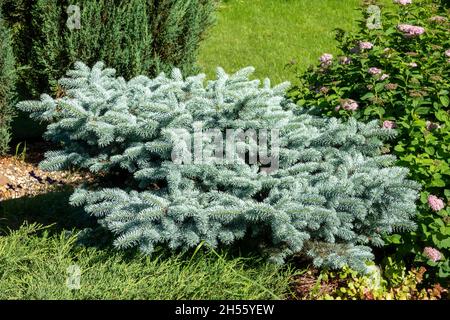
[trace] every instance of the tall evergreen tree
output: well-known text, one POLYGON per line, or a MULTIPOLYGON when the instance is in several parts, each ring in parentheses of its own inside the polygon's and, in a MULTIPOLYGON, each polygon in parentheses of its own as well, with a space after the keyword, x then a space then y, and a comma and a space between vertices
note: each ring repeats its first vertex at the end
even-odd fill
POLYGON ((196 56, 200 40, 204 37, 205 30, 212 24, 216 0, 131 0, 127 1, 109 0, 82 0, 75 2, 80 10, 80 28, 69 28, 67 22, 78 14, 68 11, 69 6, 75 4, 67 0, 2 0, 1 5, 7 12, 5 18, 10 27, 14 28, 14 46, 19 63, 28 69, 23 71, 24 91, 31 93, 30 98, 41 92, 56 92, 58 79, 79 59, 91 64, 101 60, 115 68, 127 79, 140 74, 154 76, 162 71, 169 71, 176 66, 187 74, 196 72, 196 56))
MULTIPOLYGON (((256 238, 274 261, 282 262, 287 255, 301 253, 313 259, 316 265, 337 268, 347 265, 363 271, 365 261, 371 258, 370 245, 378 246, 383 244, 382 236, 397 230, 409 230, 415 228, 411 218, 415 213, 418 184, 406 179, 407 169, 393 166, 394 157, 380 154, 381 141, 393 136, 394 130, 381 128, 376 122, 365 124, 354 121, 343 123, 334 118, 318 118, 296 111, 296 106, 284 98, 287 83, 272 87, 267 79, 261 87, 259 80, 248 80, 254 68, 245 68, 230 76, 219 67, 216 80, 203 84, 204 74, 183 78, 179 69, 174 69, 169 77, 163 73, 155 78, 139 76, 128 81, 115 77, 115 69, 104 69, 103 63, 98 63, 91 69, 81 62, 58 83, 67 94, 57 99, 43 94, 40 101, 23 101, 17 106, 36 119, 49 122, 46 137, 61 144, 61 150, 48 152, 40 167, 47 170, 57 170, 69 167, 84 168, 103 175, 120 174, 123 179, 102 190, 78 189, 71 198, 72 205, 83 205, 86 211, 100 218, 101 223, 118 236, 114 244, 121 248, 139 246, 142 251, 150 254, 158 244, 165 244, 172 248, 190 248, 204 241, 213 246, 231 243, 246 236, 256 238), (220 162, 180 163, 173 161, 173 155, 187 155, 189 143, 182 144, 176 136, 180 129, 194 136, 200 123, 205 129, 214 129, 225 136, 227 129, 279 129, 279 161, 277 170, 267 171, 261 159, 255 163, 239 157, 220 162)), ((251 134, 238 145, 249 153, 259 140, 251 134)), ((204 137, 205 144, 197 150, 203 155, 212 150, 204 137)))
POLYGON ((10 33, 5 24, 0 10, 0 155, 5 153, 8 149, 8 145, 10 141, 10 124, 13 116, 12 101, 14 97, 15 73, 15 65, 12 47, 11 46, 11 38, 10 33))
MULTIPOLYGON (((179 67, 186 75, 197 71, 196 63, 198 48, 207 28, 213 23, 213 14, 217 0, 81 0, 74 2, 67 0, 2 0, 2 7, 9 12, 5 17, 9 25, 14 31, 14 49, 21 69, 18 90, 23 99, 37 98, 41 92, 57 95, 63 94, 56 82, 79 59, 91 65, 100 60, 115 68, 127 79, 140 74, 154 76, 163 71, 169 72, 174 67, 179 67), (67 21, 76 21, 78 12, 68 10, 70 5, 76 4, 79 9, 79 27, 70 28, 67 21)), ((19 125, 32 128, 35 124, 25 122, 19 125)), ((21 136, 20 130, 15 131, 21 136)))

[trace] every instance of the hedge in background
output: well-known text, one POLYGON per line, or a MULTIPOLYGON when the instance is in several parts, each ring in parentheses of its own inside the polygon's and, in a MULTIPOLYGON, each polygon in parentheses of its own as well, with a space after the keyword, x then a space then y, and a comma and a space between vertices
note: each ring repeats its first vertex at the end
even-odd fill
POLYGON ((387 238, 397 250, 399 263, 406 261, 427 265, 442 281, 450 276, 450 82, 450 17, 448 9, 441 7, 439 1, 414 1, 399 1, 394 12, 382 9, 381 29, 368 29, 363 21, 364 27, 356 33, 338 33, 338 39, 344 56, 334 58, 328 54, 322 55, 320 65, 313 68, 301 76, 299 86, 291 90, 291 95, 300 106, 316 106, 311 111, 330 116, 353 117, 363 121, 379 120, 380 126, 397 129, 397 139, 385 147, 385 152, 391 152, 399 157, 398 165, 410 167, 410 176, 424 186, 420 199, 419 213, 417 220, 419 227, 416 232, 394 236, 387 238))
POLYGON ((14 64, 15 64, 11 44, 11 39, 10 34, 5 25, 0 11, 0 155, 4 154, 8 149, 8 144, 10 140, 10 124, 13 114, 12 105, 12 101, 14 94, 15 73, 14 64))
POLYGON ((35 98, 43 92, 59 95, 64 93, 58 90, 57 81, 78 59, 92 64, 100 60, 115 68, 127 79, 139 74, 153 76, 163 71, 169 71, 176 66, 186 74, 196 72, 197 49, 207 27, 212 24, 216 0, 130 0, 126 1, 110 0, 81 0, 77 1, 59 0, 3 0, 3 6, 9 26, 13 31, 15 52, 19 65, 23 67, 20 76, 19 91, 22 99, 35 98), (77 5, 80 9, 79 29, 76 22, 77 12, 68 10, 70 5, 77 5))

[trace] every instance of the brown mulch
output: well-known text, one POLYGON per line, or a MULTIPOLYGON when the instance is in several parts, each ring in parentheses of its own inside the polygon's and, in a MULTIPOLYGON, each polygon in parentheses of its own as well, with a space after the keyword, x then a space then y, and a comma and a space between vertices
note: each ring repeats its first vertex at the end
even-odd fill
POLYGON ((322 296, 333 293, 342 283, 340 283, 334 279, 328 282, 320 281, 319 276, 319 272, 317 269, 311 268, 304 273, 300 275, 294 276, 291 283, 291 288, 295 295, 295 299, 301 300, 306 299, 314 299, 314 297, 310 295, 314 288, 316 288, 315 296, 322 296))
POLYGON ((33 196, 57 189, 66 186, 76 186, 82 183, 93 181, 93 177, 89 173, 71 172, 67 171, 53 172, 47 172, 39 169, 38 164, 43 158, 43 153, 48 149, 48 145, 44 143, 39 143, 34 145, 26 151, 25 159, 24 160, 17 156, 11 155, 0 157, 0 201, 28 196, 33 196))

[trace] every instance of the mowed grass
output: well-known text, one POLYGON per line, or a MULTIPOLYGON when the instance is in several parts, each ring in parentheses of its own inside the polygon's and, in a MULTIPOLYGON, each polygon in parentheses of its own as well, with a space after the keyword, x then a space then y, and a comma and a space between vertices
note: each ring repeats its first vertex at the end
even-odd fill
POLYGON ((79 246, 74 235, 66 236, 64 232, 52 235, 37 224, 27 225, 4 236, 0 236, 0 299, 155 299, 159 300, 172 299, 285 299, 289 294, 289 283, 292 271, 287 268, 280 269, 257 258, 228 257, 224 254, 202 248, 190 254, 156 254, 150 257, 135 253, 79 246), (77 284, 73 266, 77 266, 81 273, 78 290, 73 288, 77 284))
POLYGON ((88 216, 79 208, 68 205, 68 199, 73 190, 68 188, 36 196, 0 201, 0 299, 157 299, 284 299, 290 295, 289 284, 292 274, 299 272, 287 266, 281 268, 268 263, 259 256, 243 255, 224 250, 217 252, 204 245, 187 253, 183 254, 161 249, 152 256, 145 256, 134 250, 117 250, 112 245, 112 235, 98 227, 96 220, 88 216), (72 271, 68 268, 75 265, 81 270, 80 288, 73 290, 65 284, 72 271), (88 236, 84 236, 82 246, 77 235, 87 228, 94 231, 88 236))
MULTIPOLYGON (((295 81, 295 75, 292 65, 302 71, 312 64, 316 64, 320 55, 325 52, 337 54, 335 35, 335 29, 354 30, 358 25, 357 19, 362 19, 362 13, 358 10, 362 0, 229 0, 222 2, 219 8, 217 23, 208 33, 207 38, 201 45, 199 59, 199 63, 203 70, 210 78, 214 77, 216 67, 221 66, 229 73, 250 65, 256 68, 255 77, 260 78, 269 77, 275 84, 286 80, 295 81)), ((380 4, 390 4, 392 0, 380 0, 380 4)))

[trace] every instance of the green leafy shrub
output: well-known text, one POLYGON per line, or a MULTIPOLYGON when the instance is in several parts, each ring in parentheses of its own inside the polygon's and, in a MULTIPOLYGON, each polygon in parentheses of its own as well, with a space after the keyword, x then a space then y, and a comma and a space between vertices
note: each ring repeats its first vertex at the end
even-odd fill
MULTIPOLYGON (((98 61, 103 61, 118 70, 122 76, 128 79, 140 74, 154 76, 163 71, 169 71, 175 66, 181 69, 183 73, 191 73, 196 71, 196 62, 198 46, 204 35, 206 28, 212 24, 216 0, 132 0, 128 1, 108 0, 82 0, 77 2, 54 0, 3 0, 5 18, 13 31, 14 47, 18 62, 21 69, 18 89, 22 99, 37 98, 42 91, 56 95, 62 94, 56 82, 78 59, 93 64, 98 61), (79 7, 79 26, 77 22, 77 9, 70 10, 73 3, 79 7)), ((27 137, 21 127, 32 128, 36 124, 28 123, 22 118, 18 124, 17 135, 27 137)), ((31 136, 37 134, 32 131, 31 136)))
POLYGON ((12 119, 13 113, 12 105, 14 96, 15 74, 15 63, 11 43, 10 33, 3 21, 1 11, 0 12, 0 155, 4 154, 9 149, 8 145, 10 141, 10 123, 12 119))
POLYGON ((296 293, 296 298, 303 300, 436 300, 448 298, 448 290, 444 288, 439 284, 435 284, 429 287, 423 287, 423 281, 427 270, 423 267, 416 269, 407 270, 404 266, 396 266, 396 281, 391 282, 392 273, 388 269, 382 270, 377 267, 373 266, 367 275, 362 275, 357 272, 347 268, 337 272, 324 270, 320 272, 311 268, 302 275, 295 276, 291 285, 296 293))
POLYGON ((398 259, 426 263, 440 279, 450 276, 450 99, 450 25, 448 9, 441 7, 437 1, 414 0, 412 4, 397 5, 393 11, 383 10, 381 29, 367 29, 363 20, 361 30, 355 33, 337 32, 343 56, 336 59, 328 55, 322 55, 320 65, 301 75, 300 84, 291 90, 290 95, 300 106, 313 106, 311 113, 346 118, 353 117, 362 121, 378 120, 381 127, 396 128, 398 134, 395 140, 385 146, 385 153, 391 152, 399 158, 397 164, 410 168, 410 177, 424 185, 420 198, 419 213, 416 220, 419 226, 417 231, 400 235, 394 235, 387 238, 397 250, 398 259))
POLYGON ((115 252, 111 250, 82 246, 78 244, 76 233, 72 235, 65 232, 56 232, 50 227, 44 227, 37 224, 25 225, 14 231, 9 230, 0 237, 0 299, 5 300, 15 299, 26 300, 157 300, 221 300, 245 299, 251 300, 274 299, 284 299, 288 289, 289 276, 294 271, 289 268, 281 268, 264 262, 258 257, 232 257, 226 252, 216 252, 212 250, 199 250, 185 254, 170 255, 161 249, 151 257, 132 252, 115 252), (67 286, 67 279, 70 274, 70 268, 79 267, 81 273, 79 289, 73 290, 74 286, 67 286))
MULTIPOLYGON (((101 190, 78 189, 71 198, 72 205, 83 205, 87 212, 100 218, 102 224, 117 235, 115 245, 120 248, 137 247, 150 254, 159 243, 173 248, 189 249, 204 241, 214 247, 220 244, 230 244, 248 235, 275 261, 281 263, 288 254, 300 253, 312 259, 315 265, 336 268, 349 265, 358 270, 365 270, 365 261, 373 257, 367 245, 379 246, 383 244, 382 236, 398 230, 414 230, 411 216, 415 214, 418 184, 405 178, 408 169, 390 166, 395 158, 389 155, 380 155, 380 145, 393 134, 393 130, 380 128, 376 121, 366 124, 354 121, 344 124, 336 119, 320 118, 292 111, 296 106, 284 98, 287 82, 272 88, 267 78, 261 88, 259 80, 248 80, 253 68, 245 68, 230 76, 219 67, 216 80, 203 84, 204 74, 184 79, 179 69, 174 69, 170 76, 162 74, 153 79, 141 75, 128 81, 114 76, 116 70, 104 69, 100 62, 91 69, 81 62, 59 82, 66 95, 56 99, 43 94, 40 101, 25 101, 18 104, 20 109, 31 113, 32 118, 48 122, 46 137, 61 145, 61 150, 48 152, 40 166, 47 171, 73 167, 87 169, 102 176, 109 175, 108 187, 101 190), (211 139, 205 132, 210 128, 224 137, 231 130, 254 130, 255 134, 233 143, 249 155, 242 157, 230 156, 227 149, 227 159, 205 160, 205 155, 211 157, 211 139), (251 163, 249 158, 262 138, 255 131, 264 129, 279 130, 279 142, 270 134, 271 155, 277 162, 277 168, 268 171, 262 154, 268 151, 268 144, 258 146, 259 160, 251 163), (194 139, 194 153, 203 156, 191 163, 190 142, 179 141, 177 134, 180 130, 204 142, 199 145, 194 139), (188 159, 179 164, 174 155, 188 155, 188 159), (200 125, 205 131, 198 131, 200 125)), ((236 131, 230 140, 238 139, 236 131)))

